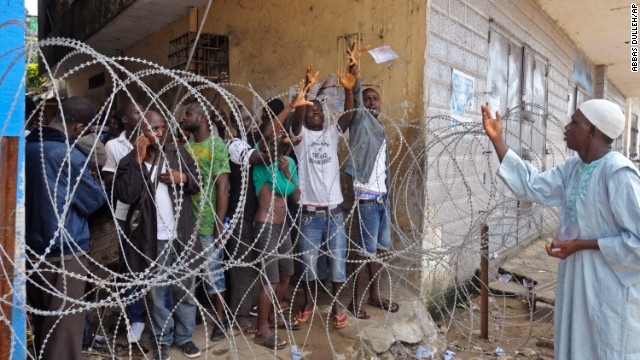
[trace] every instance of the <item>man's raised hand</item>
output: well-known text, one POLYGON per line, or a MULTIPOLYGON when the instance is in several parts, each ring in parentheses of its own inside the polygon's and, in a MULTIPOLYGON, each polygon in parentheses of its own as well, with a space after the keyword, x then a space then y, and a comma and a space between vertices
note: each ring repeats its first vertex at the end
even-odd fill
POLYGON ((498 111, 496 111, 496 117, 495 119, 492 117, 490 109, 486 106, 482 105, 481 108, 482 114, 483 126, 487 134, 491 141, 495 143, 498 140, 502 138, 502 134, 503 128, 501 119, 500 115, 498 111))
MULTIPOLYGON (((312 84, 310 83, 305 86, 304 84, 304 80, 301 80, 298 84, 298 88, 296 96, 290 105, 292 108, 296 108, 308 105, 312 105, 314 104, 306 99, 306 95, 310 88, 312 84)), ((319 72, 317 72, 315 77, 319 76, 319 72)))
POLYGON ((340 75, 340 74, 336 69, 336 73, 339 79, 340 83, 345 90, 352 90, 356 83, 360 78, 360 70, 354 68, 354 71, 349 71, 348 69, 345 73, 344 77, 340 75))
POLYGON ((306 82, 307 86, 305 88, 305 93, 314 85, 317 80, 319 76, 319 71, 316 71, 314 76, 313 71, 313 66, 312 64, 307 67, 306 78, 306 82))
POLYGON ((359 50, 355 50, 356 44, 354 41, 348 50, 347 48, 347 57, 349 60, 349 67, 352 68, 356 67, 359 63, 361 57, 364 51, 366 51, 370 49, 370 45, 368 44, 359 50))

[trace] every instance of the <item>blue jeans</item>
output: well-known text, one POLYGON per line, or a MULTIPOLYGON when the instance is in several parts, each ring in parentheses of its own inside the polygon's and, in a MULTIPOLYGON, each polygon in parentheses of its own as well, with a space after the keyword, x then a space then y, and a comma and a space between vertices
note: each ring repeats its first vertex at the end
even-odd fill
POLYGON ((381 204, 375 200, 371 201, 359 201, 356 209, 357 211, 359 243, 359 255, 366 257, 372 257, 376 255, 378 250, 389 250, 391 247, 391 236, 390 205, 388 196, 385 196, 381 204))
MULTIPOLYGON (((127 316, 128 320, 132 323, 138 322, 143 323, 145 322, 145 309, 142 297, 138 297, 136 300, 126 305, 125 309, 127 316)), ((128 298, 140 292, 138 287, 134 287, 132 288, 126 288, 124 295, 128 298)), ((124 230, 126 225, 126 221, 117 219, 117 223, 119 228, 122 232, 121 236, 124 236, 124 230)))
POLYGON ((341 283, 346 281, 346 236, 342 211, 329 212, 325 215, 311 214, 303 213, 301 221, 300 234, 298 245, 300 256, 305 266, 303 277, 304 281, 312 281, 317 279, 319 275, 318 268, 318 258, 321 253, 326 254, 326 259, 329 266, 329 279, 333 282, 341 283))
POLYGON ((199 234, 199 236, 206 254, 207 263, 205 267, 204 281, 206 292, 209 294, 217 294, 226 290, 226 286, 223 266, 224 254, 224 248, 213 245, 215 238, 213 234, 199 234))
POLYGON ((168 268, 160 270, 160 283, 171 282, 171 285, 153 285, 147 295, 152 336, 158 344, 170 345, 173 343, 181 345, 191 340, 196 324, 196 302, 194 294, 196 281, 195 275, 183 276, 184 271, 178 271, 173 267, 177 255, 173 247, 166 248, 171 240, 158 240, 158 263, 168 268), (167 306, 166 301, 167 288, 171 291, 171 295, 173 302, 173 308, 167 306), (175 275, 171 274, 165 278, 161 271, 176 271, 175 275), (176 275, 182 279, 177 281, 176 275))

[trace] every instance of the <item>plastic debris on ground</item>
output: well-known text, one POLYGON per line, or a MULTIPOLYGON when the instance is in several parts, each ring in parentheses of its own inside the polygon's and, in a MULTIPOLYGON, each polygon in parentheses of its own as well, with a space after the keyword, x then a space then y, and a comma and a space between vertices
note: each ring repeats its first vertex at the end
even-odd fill
POLYGON ((292 360, 299 360, 303 359, 303 357, 302 353, 298 350, 297 346, 293 345, 291 347, 292 360))
POLYGON ((504 355, 504 351, 501 347, 497 347, 494 352, 495 355, 499 357, 505 356, 504 355))
POLYGON ((507 283, 511 281, 512 277, 512 275, 510 274, 501 274, 499 275, 498 276, 498 281, 501 283, 507 283))
POLYGON ((499 255, 498 256, 498 252, 491 252, 489 258, 493 260, 497 259, 499 255))
POLYGON ((418 359, 426 359, 428 358, 433 359, 433 358, 437 351, 437 349, 430 350, 426 349, 421 346, 419 346, 416 352, 415 357, 418 359))
POLYGON ((452 351, 448 350, 447 349, 444 353, 444 359, 447 360, 451 360, 455 358, 456 353, 452 351))

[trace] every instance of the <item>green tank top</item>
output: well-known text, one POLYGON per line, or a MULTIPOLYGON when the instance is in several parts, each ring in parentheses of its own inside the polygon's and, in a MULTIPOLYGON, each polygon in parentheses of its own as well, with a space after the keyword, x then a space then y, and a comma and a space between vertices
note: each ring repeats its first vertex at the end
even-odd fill
POLYGON ((277 160, 269 166, 259 165, 254 165, 253 170, 253 179, 257 197, 265 183, 267 183, 270 189, 277 194, 286 197, 292 194, 298 184, 298 179, 296 167, 294 160, 289 157, 285 157, 289 162, 289 169, 293 183, 289 181, 278 167, 279 160, 277 160))

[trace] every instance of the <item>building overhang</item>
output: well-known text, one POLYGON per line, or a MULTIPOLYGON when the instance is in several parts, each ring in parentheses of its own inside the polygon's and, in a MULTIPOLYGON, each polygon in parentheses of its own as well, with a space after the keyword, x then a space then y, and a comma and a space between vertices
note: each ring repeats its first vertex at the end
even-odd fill
POLYGON ((86 40, 88 44, 103 54, 111 56, 116 54, 116 50, 127 48, 148 36, 162 29, 171 23, 180 19, 187 15, 191 7, 207 6, 208 0, 185 0, 177 1, 155 0, 136 0, 115 18, 86 40))
POLYGON ((631 2, 624 0, 615 0, 601 1, 591 0, 587 1, 581 0, 535 0, 540 7, 564 30, 571 39, 594 64, 606 66, 608 79, 627 97, 633 98, 640 97, 640 72, 631 72, 631 2))
MULTIPOLYGON (((62 11, 60 17, 47 26, 40 26, 50 30, 40 34, 40 38, 57 37, 64 37, 79 40, 86 43, 101 53, 108 56, 116 55, 117 50, 129 47, 148 36, 187 15, 190 8, 206 6, 209 0, 94 0, 90 1, 73 1, 67 9, 62 11)), ((45 55, 50 64, 55 64, 62 59, 69 49, 45 49, 45 55)), ((47 13, 47 1, 40 0, 40 11, 47 13)), ((47 15, 40 21, 47 21, 47 15)))

